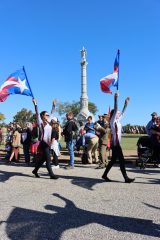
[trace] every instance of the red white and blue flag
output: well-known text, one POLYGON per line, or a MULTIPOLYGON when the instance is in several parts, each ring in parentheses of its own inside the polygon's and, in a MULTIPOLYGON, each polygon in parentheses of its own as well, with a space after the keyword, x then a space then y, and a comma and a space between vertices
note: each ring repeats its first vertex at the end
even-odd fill
POLYGON ((7 98, 9 95, 14 94, 18 94, 25 95, 33 97, 32 90, 31 92, 30 86, 28 82, 28 81, 24 68, 20 68, 22 69, 18 70, 10 75, 2 85, 1 84, 0 91, 0 102, 4 102, 7 98))
POLYGON ((108 75, 104 77, 100 80, 100 84, 101 90, 105 93, 112 93, 111 89, 109 89, 113 86, 118 88, 119 67, 119 49, 115 59, 114 65, 114 69, 113 73, 108 75))

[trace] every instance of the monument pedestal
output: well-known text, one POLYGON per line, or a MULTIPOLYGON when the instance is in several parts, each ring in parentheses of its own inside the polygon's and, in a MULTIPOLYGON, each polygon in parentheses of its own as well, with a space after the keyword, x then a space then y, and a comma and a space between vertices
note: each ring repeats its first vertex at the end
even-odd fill
POLYGON ((86 55, 87 53, 85 48, 83 47, 81 51, 81 57, 82 57, 81 61, 80 65, 81 63, 81 90, 80 107, 80 111, 78 115, 77 116, 77 121, 82 121, 83 123, 87 121, 88 116, 92 116, 93 121, 94 121, 94 117, 92 113, 89 112, 88 107, 88 102, 87 89, 87 85, 86 68, 87 64, 88 64, 86 60, 86 55))

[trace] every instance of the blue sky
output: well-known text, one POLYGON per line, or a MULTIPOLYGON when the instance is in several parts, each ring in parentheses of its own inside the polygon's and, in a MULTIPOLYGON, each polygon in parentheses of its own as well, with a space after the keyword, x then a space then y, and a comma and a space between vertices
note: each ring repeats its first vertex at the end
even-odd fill
MULTIPOLYGON (((81 58, 80 51, 84 45, 87 50, 87 87, 89 100, 97 105, 99 110, 98 114, 102 114, 108 111, 109 106, 113 108, 113 95, 101 93, 99 80, 106 75, 112 73, 114 60, 118 49, 120 50, 119 108, 122 109, 124 101, 128 95, 131 99, 123 123, 138 124, 145 125, 151 118, 150 114, 156 110, 160 115, 159 102, 160 78, 157 72, 160 68, 160 63, 159 59, 160 51, 160 0, 116 0, 112 1, 106 0, 16 0, 2 0, 0 6, 0 34, 1 38, 0 45, 0 86, 10 74, 24 65, 35 97, 38 100, 39 110, 50 110, 52 101, 55 97, 60 101, 79 101, 81 93, 81 68, 80 64, 81 58)), ((34 110, 31 97, 16 95, 12 95, 4 102, 0 104, 0 110, 6 117, 6 122, 10 122, 13 116, 24 107, 29 109, 34 110)))

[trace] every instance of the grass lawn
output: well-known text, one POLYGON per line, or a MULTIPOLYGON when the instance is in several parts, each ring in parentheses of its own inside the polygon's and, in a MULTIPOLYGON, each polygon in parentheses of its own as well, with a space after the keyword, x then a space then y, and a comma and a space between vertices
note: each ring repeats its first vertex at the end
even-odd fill
MULTIPOLYGON (((140 136, 141 136, 143 135, 133 134, 123 134, 122 137, 122 144, 121 142, 122 149, 127 150, 136 150, 137 148, 137 142, 140 136)), ((66 148, 64 147, 66 146, 64 141, 62 137, 60 142, 62 146, 62 149, 66 148)))
MULTIPOLYGON (((121 143, 122 149, 127 150, 135 150, 137 149, 137 145, 136 145, 138 140, 140 136, 144 136, 143 135, 133 134, 123 134, 122 137, 122 141, 121 143)), ((63 138, 61 138, 60 142, 63 150, 64 149, 66 148, 66 143, 65 143, 63 138)), ((4 145, 0 145, 0 148, 3 149, 4 149, 4 145)))
POLYGON ((131 135, 126 135, 122 136, 122 144, 121 142, 122 149, 127 150, 136 150, 137 148, 137 142, 139 138, 139 136, 131 135))

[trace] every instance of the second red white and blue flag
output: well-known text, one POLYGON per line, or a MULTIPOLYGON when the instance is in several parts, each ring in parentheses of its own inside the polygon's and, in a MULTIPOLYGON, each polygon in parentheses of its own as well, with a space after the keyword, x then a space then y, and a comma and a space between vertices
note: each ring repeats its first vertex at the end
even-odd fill
POLYGON ((113 86, 118 88, 119 67, 119 49, 115 59, 114 65, 114 69, 113 73, 110 74, 104 77, 100 80, 100 86, 101 90, 105 93, 112 93, 111 88, 112 86, 113 88, 113 86))

